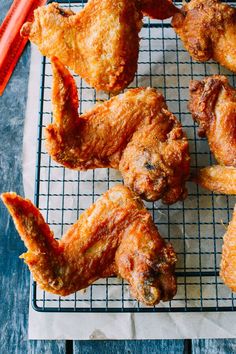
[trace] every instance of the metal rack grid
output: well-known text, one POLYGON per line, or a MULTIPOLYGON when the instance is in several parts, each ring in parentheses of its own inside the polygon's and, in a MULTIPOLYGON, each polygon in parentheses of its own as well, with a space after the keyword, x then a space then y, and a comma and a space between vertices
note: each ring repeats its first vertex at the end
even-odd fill
MULTIPOLYGON (((83 292, 64 297, 53 295, 40 290, 36 283, 32 282, 32 305, 35 310, 46 312, 164 312, 235 311, 236 298, 223 284, 219 276, 219 266, 223 234, 231 216, 235 200, 231 197, 209 193, 197 186, 188 184, 189 194, 188 199, 170 206, 164 205, 160 202, 146 203, 161 234, 164 238, 171 241, 178 255, 177 271, 178 281, 178 291, 174 300, 151 307, 146 307, 130 297, 127 283, 117 278, 111 278, 99 280, 83 292)), ((151 86, 161 90, 166 98, 169 109, 180 119, 189 139, 192 165, 193 169, 213 164, 215 159, 210 154, 207 141, 197 137, 197 129, 187 109, 189 80, 194 79, 201 79, 206 76, 219 73, 227 75, 234 85, 234 75, 213 62, 201 63, 194 62, 185 50, 170 25, 170 21, 158 21, 147 19, 141 32, 140 52, 138 70, 134 80, 130 87, 151 86)), ((122 182, 119 172, 110 169, 99 169, 82 172, 68 170, 54 163, 48 155, 44 147, 43 129, 52 119, 50 98, 52 77, 50 63, 42 57, 42 78, 38 133, 38 146, 35 201, 56 236, 61 235, 78 219, 79 214, 92 204, 99 196, 113 185, 122 182)), ((83 80, 76 76, 80 102, 81 113, 93 106, 96 101, 110 98, 106 95, 98 93, 87 85, 83 80)), ((59 1, 63 7, 70 7, 77 12, 86 1, 76 1, 59 1)))

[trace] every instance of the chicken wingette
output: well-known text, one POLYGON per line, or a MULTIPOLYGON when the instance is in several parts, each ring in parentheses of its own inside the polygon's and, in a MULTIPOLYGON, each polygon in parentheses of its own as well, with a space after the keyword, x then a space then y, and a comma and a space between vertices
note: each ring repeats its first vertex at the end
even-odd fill
POLYGON ((59 7, 58 3, 54 3, 40 7, 34 11, 34 18, 33 22, 28 22, 23 25, 21 33, 24 37, 28 37, 33 43, 37 45, 41 53, 50 58, 54 56, 58 57, 63 64, 71 68, 75 73, 79 75, 91 86, 98 90, 102 90, 108 92, 118 92, 125 88, 133 79, 137 69, 137 65, 139 46, 139 32, 142 26, 142 14, 136 5, 136 0, 120 0, 116 1, 110 0, 90 0, 80 12, 76 13, 69 9, 63 9, 59 7))
POLYGON ((79 75, 91 86, 98 90, 102 90, 108 92, 118 92, 127 87, 133 81, 137 66, 139 47, 139 33, 142 27, 142 23, 143 13, 153 17, 163 19, 170 16, 177 11, 171 0, 96 0, 90 0, 80 12, 76 13, 69 9, 61 9, 57 3, 53 3, 46 6, 40 7, 34 11, 34 21, 25 23, 22 28, 21 34, 37 45, 42 54, 50 58, 55 56, 59 58, 62 63, 72 69, 75 73, 79 75))

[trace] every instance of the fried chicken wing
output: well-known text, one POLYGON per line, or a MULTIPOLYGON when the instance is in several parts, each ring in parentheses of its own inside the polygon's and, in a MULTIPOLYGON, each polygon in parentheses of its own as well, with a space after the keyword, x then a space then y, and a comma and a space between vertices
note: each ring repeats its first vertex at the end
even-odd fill
POLYGON ((225 284, 226 285, 233 291, 235 292, 236 290, 236 206, 235 206, 232 220, 229 224, 226 234, 224 235, 224 239, 222 251, 222 257, 220 267, 220 276, 225 284))
POLYGON ((217 160, 221 165, 232 166, 236 167, 236 90, 229 85, 228 79, 224 76, 214 75, 216 76, 208 77, 201 81, 192 81, 190 85, 190 99, 189 108, 192 114, 193 118, 200 126, 199 135, 203 137, 207 136, 210 148, 217 160))
POLYGON ((192 0, 188 3, 185 3, 180 12, 176 13, 173 17, 172 22, 173 28, 182 40, 185 47, 191 56, 196 60, 202 62, 213 59, 230 70, 236 72, 236 9, 218 0, 192 0))
POLYGON ((141 88, 130 90, 101 104, 97 104, 91 111, 79 116, 77 112, 78 100, 75 81, 68 71, 58 60, 54 59, 52 63, 53 69, 53 89, 52 98, 54 122, 46 128, 46 145, 49 153, 55 161, 64 166, 73 169, 84 170, 102 167, 111 167, 120 170, 126 184, 138 194, 148 200, 156 200, 162 198, 165 203, 171 204, 186 196, 185 182, 188 178, 190 161, 187 138, 183 132, 181 125, 174 116, 168 111, 162 94, 155 89, 147 88, 141 88))
POLYGON ((129 282, 132 295, 138 300, 149 306, 156 304, 161 300, 171 300, 176 293, 176 278, 174 274, 176 259, 175 253, 171 245, 165 243, 154 224, 150 215, 139 198, 126 187, 120 185, 109 190, 81 215, 79 219, 58 242, 37 208, 28 200, 22 198, 13 193, 6 193, 1 196, 13 219, 16 227, 28 251, 21 256, 29 267, 34 278, 43 290, 64 296, 85 288, 101 277, 107 277, 113 275, 120 276, 129 282))
POLYGON ((233 167, 216 165, 201 169, 198 171, 196 176, 194 176, 192 180, 197 183, 202 187, 217 193, 225 194, 230 195, 236 195, 236 168, 233 167))
POLYGON ((57 3, 53 3, 46 6, 40 7, 34 11, 34 21, 25 23, 22 28, 21 34, 37 45, 42 54, 50 58, 54 56, 58 57, 60 61, 72 69, 75 73, 79 75, 90 85, 98 90, 103 90, 109 92, 118 92, 125 88, 133 80, 137 67, 137 63, 139 47, 139 32, 142 26, 142 16, 141 12, 136 5, 136 0, 119 0, 115 1, 111 0, 90 0, 82 10, 76 14, 70 10, 60 8, 57 3))

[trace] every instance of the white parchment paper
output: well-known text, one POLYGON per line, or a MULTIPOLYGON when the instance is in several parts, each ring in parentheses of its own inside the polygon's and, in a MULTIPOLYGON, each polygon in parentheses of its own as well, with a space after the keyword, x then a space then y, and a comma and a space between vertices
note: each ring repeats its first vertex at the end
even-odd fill
MULTIPOLYGON (((190 338, 231 338, 236 336, 236 327, 235 322, 236 314, 232 313, 124 313, 118 314, 96 313, 41 313, 33 311, 30 304, 29 313, 29 339, 167 339, 190 338)), ((187 105, 184 99, 187 95, 188 80, 187 76, 190 65, 185 62, 186 53, 180 51, 178 55, 180 76, 175 75, 176 66, 170 64, 176 60, 176 54, 167 40, 164 54, 158 47, 154 47, 158 33, 153 32, 151 43, 146 42, 140 55, 139 76, 140 74, 139 86, 146 86, 151 85, 160 87, 160 77, 157 73, 162 74, 163 66, 167 71, 163 91, 168 101, 169 108, 177 115, 179 98, 183 99, 183 104, 187 105), (151 83, 149 74, 145 76, 145 54, 145 50, 149 50, 152 45, 152 56, 151 61, 157 63, 153 65, 152 72, 158 75, 153 75, 151 83), (175 87, 183 87, 180 94, 175 87), (165 65, 161 64, 165 60, 165 65)), ((34 201, 35 169, 38 127, 38 120, 41 66, 41 57, 36 48, 32 46, 32 53, 27 110, 24 137, 24 162, 23 171, 25 195, 34 201)), ((194 225, 197 210, 190 211, 196 202, 190 186, 190 195, 185 204, 186 210, 185 217, 189 223, 181 223, 182 211, 182 205, 175 205, 175 211, 170 211, 172 220, 178 219, 180 223, 169 231, 181 237, 171 240, 179 254, 179 266, 181 270, 184 264, 189 269, 199 266, 197 262, 198 257, 196 248, 196 258, 190 251, 185 258, 181 258, 181 253, 184 249, 186 255, 189 250, 193 251, 195 247, 199 247, 199 240, 191 238, 192 233, 196 233, 199 225, 194 225), (180 242, 183 231, 187 237, 184 244, 180 242)), ((212 233, 212 226, 209 222, 212 218, 212 213, 204 209, 201 218, 202 226, 201 233, 203 246, 206 251, 207 262, 202 254, 202 260, 208 267, 213 267, 215 259, 212 255, 212 247, 221 247, 221 239, 213 244, 212 239, 204 241, 204 233, 208 234, 212 233)), ((159 230, 166 237, 167 224, 163 223, 167 217, 166 211, 158 201, 159 213, 155 217, 155 221, 160 223, 159 230)), ((218 223, 214 230, 215 236, 222 235, 224 229, 219 220, 227 220, 222 210, 216 210, 220 214, 214 213, 214 220, 218 223)), ((198 307, 199 298, 199 285, 192 285, 187 290, 192 306, 195 302, 198 307)), ((211 305, 212 291, 212 284, 202 284, 203 294, 209 307, 211 305)), ((195 137, 191 129, 188 130, 187 118, 182 114, 181 118, 190 139, 190 148, 194 152, 195 137)), ((221 296, 226 305, 231 301, 228 290, 223 285, 221 296)), ((209 198, 203 194, 202 200, 198 202, 198 208, 212 206, 209 202, 209 198)), ((206 143, 202 142, 202 154, 198 165, 206 165, 210 163, 204 160, 205 156, 206 143)), ((215 196, 214 207, 220 206, 225 202, 224 198, 215 196)), ((179 303, 184 291, 180 279, 179 291, 175 302, 179 303)), ((215 73, 215 64, 210 64, 208 74, 215 73)), ((201 75, 201 66, 192 74, 196 76, 201 75)), ((97 192, 104 193, 103 186, 98 186, 97 192)), ((50 102, 46 109, 50 111, 50 102)), ((55 171, 54 179, 58 176, 55 171)), ((52 200, 50 206, 54 206, 52 200)), ((86 181, 84 186, 86 190, 86 181)))

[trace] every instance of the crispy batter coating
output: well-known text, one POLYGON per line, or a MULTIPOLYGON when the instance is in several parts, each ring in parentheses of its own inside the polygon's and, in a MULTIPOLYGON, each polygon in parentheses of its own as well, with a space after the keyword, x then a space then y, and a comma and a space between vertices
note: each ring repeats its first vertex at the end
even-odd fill
POLYGON ((164 242, 154 224, 150 215, 145 208, 141 200, 126 187, 119 185, 109 190, 82 214, 79 219, 68 231, 60 241, 55 240, 53 235, 38 209, 28 200, 22 198, 13 193, 5 193, 1 196, 13 219, 16 227, 28 251, 21 256, 29 267, 34 278, 43 290, 64 296, 85 288, 101 277, 107 277, 113 275, 120 276, 129 282, 132 295, 138 300, 149 306, 156 304, 161 300, 165 301, 173 298, 176 293, 177 285, 174 273, 176 261, 176 255, 171 245, 164 242))
POLYGON ((225 284, 226 285, 233 291, 235 292, 236 290, 236 206, 235 206, 232 220, 229 224, 226 234, 224 236, 224 241, 222 251, 222 256, 220 268, 220 276, 225 284))
POLYGON ((213 59, 232 71, 236 72, 236 9, 218 0, 192 0, 183 6, 180 13, 176 13, 173 17, 172 24, 176 32, 182 40, 185 47, 189 53, 195 60, 203 62, 212 58, 213 59))
POLYGON ((215 156, 219 164, 223 165, 236 167, 236 90, 229 85, 228 79, 224 76, 214 75, 216 76, 208 77, 201 81, 192 81, 190 85, 190 99, 189 108, 192 114, 193 118, 200 126, 199 135, 203 137, 206 136, 208 139, 209 145, 212 152, 215 156))
POLYGON ((197 176, 192 177, 194 178, 192 179, 202 187, 217 193, 225 194, 230 195, 236 195, 236 168, 233 167, 216 165, 201 169, 198 171, 197 176))
POLYGON ((102 167, 111 167, 120 170, 126 184, 144 199, 155 200, 162 198, 164 202, 170 204, 185 197, 187 193, 185 183, 188 178, 190 161, 187 138, 183 132, 180 122, 168 111, 162 94, 155 89, 147 88, 141 88, 130 90, 101 104, 97 104, 92 110, 80 116, 77 114, 78 100, 76 86, 73 78, 68 71, 58 60, 54 59, 52 63, 53 71, 53 90, 52 97, 54 122, 46 128, 46 145, 49 153, 55 161, 68 168, 82 170, 92 169, 102 167))
POLYGON ((61 61, 84 79, 90 85, 98 90, 103 90, 109 92, 118 92, 125 88, 133 80, 137 67, 137 63, 139 47, 139 32, 142 26, 142 16, 141 12, 136 5, 136 0, 90 0, 82 10, 76 14, 70 10, 61 9, 57 3, 53 3, 46 6, 40 7, 34 11, 34 21, 25 23, 22 28, 21 34, 37 45, 42 54, 50 58, 54 56, 58 57, 61 61))
POLYGON ((173 3, 172 0, 137 0, 141 2, 140 3, 141 9, 144 15, 146 15, 152 18, 159 19, 165 19, 171 17, 180 11, 173 3))

